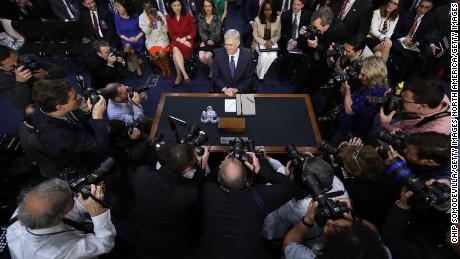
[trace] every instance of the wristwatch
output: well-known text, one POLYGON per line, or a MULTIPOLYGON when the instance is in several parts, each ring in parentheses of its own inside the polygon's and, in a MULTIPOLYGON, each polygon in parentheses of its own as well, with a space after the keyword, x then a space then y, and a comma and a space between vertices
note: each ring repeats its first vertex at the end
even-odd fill
POLYGON ((302 216, 301 221, 306 227, 311 228, 314 226, 314 223, 310 224, 306 222, 305 217, 303 217, 302 216))

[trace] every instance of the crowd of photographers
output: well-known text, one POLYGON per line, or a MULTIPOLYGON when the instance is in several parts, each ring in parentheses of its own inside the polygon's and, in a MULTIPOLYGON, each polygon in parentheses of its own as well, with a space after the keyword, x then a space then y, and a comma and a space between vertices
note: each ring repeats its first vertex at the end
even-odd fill
MULTIPOLYGON (((283 255, 287 258, 459 258, 460 245, 451 243, 450 206, 450 104, 441 81, 422 77, 445 69, 443 50, 445 5, 429 0, 414 1, 406 6, 396 0, 389 0, 373 17, 370 3, 360 0, 322 1, 317 5, 306 5, 302 0, 282 0, 281 7, 280 63, 289 68, 283 78, 298 78, 296 92, 311 92, 324 140, 318 144, 318 154, 302 153, 294 145, 286 146, 287 160, 285 164, 269 156, 251 140, 233 139, 224 160, 209 152, 212 147, 205 132, 196 125, 187 125, 178 118, 168 117, 170 124, 188 127, 185 136, 176 135, 176 139, 163 139, 163 135, 149 136, 153 120, 143 113, 142 101, 147 97, 145 87, 127 87, 121 83, 121 73, 126 61, 107 42, 97 41, 93 44, 95 54, 88 62, 92 77, 92 87, 86 87, 81 79, 82 95, 78 94, 64 76, 63 69, 33 55, 20 56, 0 46, 0 91, 8 95, 15 105, 25 109, 20 138, 24 150, 47 180, 21 195, 19 206, 9 223, 7 239, 12 258, 46 258, 54 254, 69 258, 92 257, 108 253, 123 258, 279 258, 283 255), (409 72, 418 73, 415 80, 409 80, 409 72), (416 47, 422 54, 413 54, 416 47), (371 39, 379 39, 376 46, 371 39)), ((269 5, 258 2, 265 8, 269 5)))

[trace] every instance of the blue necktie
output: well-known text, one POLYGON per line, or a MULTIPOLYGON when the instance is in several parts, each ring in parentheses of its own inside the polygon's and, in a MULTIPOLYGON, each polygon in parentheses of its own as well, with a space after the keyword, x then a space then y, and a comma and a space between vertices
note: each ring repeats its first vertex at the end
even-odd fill
POLYGON ((231 78, 233 79, 235 72, 236 67, 235 66, 234 56, 231 56, 230 66, 230 70, 231 78))

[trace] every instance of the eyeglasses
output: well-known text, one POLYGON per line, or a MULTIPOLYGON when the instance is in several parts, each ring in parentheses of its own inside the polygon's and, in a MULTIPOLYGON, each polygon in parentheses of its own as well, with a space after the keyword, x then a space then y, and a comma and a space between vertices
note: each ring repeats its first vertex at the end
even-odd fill
POLYGON ((414 101, 408 101, 405 99, 403 99, 403 103, 417 103, 414 101))
POLYGON ((359 144, 361 145, 357 146, 355 151, 353 152, 352 157, 355 161, 358 167, 359 173, 361 172, 361 168, 358 160, 359 154, 364 145, 365 144, 359 144))

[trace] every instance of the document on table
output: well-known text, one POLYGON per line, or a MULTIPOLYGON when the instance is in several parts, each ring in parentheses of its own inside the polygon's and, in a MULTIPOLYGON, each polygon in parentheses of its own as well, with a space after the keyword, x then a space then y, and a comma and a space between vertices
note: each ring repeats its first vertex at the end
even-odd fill
POLYGON ((236 112, 236 99, 225 99, 225 112, 236 112))

